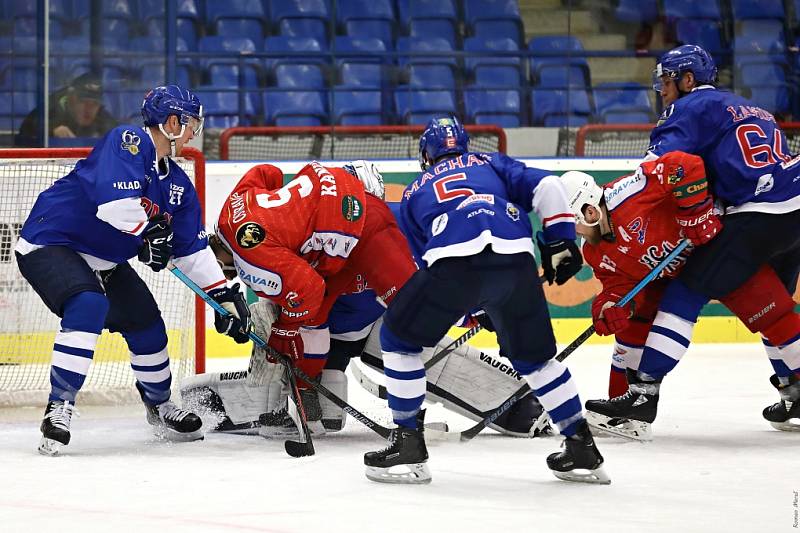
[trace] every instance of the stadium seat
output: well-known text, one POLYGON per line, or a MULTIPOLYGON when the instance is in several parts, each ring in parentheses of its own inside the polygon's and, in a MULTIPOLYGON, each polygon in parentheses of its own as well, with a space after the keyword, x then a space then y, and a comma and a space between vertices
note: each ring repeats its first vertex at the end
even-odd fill
POLYGON ((447 64, 456 69, 457 63, 453 53, 453 49, 450 43, 446 40, 442 38, 434 37, 423 39, 404 37, 397 38, 396 48, 398 55, 398 66, 404 66, 411 64, 447 64), (428 55, 434 52, 442 52, 441 56, 428 55), (409 53, 409 55, 401 55, 401 53, 409 53))
POLYGON ((464 99, 467 123, 486 124, 495 124, 502 127, 517 127, 521 126, 520 113, 520 96, 518 90, 483 90, 470 88, 464 91, 464 99))
POLYGON ((664 14, 667 18, 678 19, 708 19, 721 20, 721 15, 719 5, 717 0, 707 0, 700 2, 692 0, 663 0, 664 10, 664 14))
POLYGON ((396 18, 394 12, 392 0, 349 0, 337 3, 337 20, 342 26, 349 21, 353 20, 366 19, 383 20, 391 23, 395 22, 396 18))
POLYGON ((216 89, 212 90, 202 87, 195 92, 204 106, 205 126, 211 128, 224 128, 243 125, 250 125, 256 113, 251 97, 247 92, 240 96, 237 86, 233 86, 227 91, 216 89))
POLYGON ((639 84, 629 82, 615 83, 598 84, 594 89, 594 99, 597 117, 603 122, 610 123, 647 123, 652 121, 653 112, 647 88, 639 84))
POLYGON ((265 91, 263 100, 266 119, 268 123, 278 126, 316 126, 326 124, 328 120, 326 93, 315 91, 265 91))
POLYGON ((334 124, 349 125, 379 125, 383 123, 382 96, 380 91, 356 91, 337 89, 332 92, 333 118, 334 124))
POLYGON ((520 20, 520 13, 517 0, 466 0, 464 3, 464 19, 467 25, 471 26, 478 20, 520 20))
POLYGON ((264 41, 264 30, 261 21, 247 18, 221 18, 216 23, 215 31, 218 36, 233 38, 245 38, 250 39, 259 48, 264 41))
POLYGON ((261 2, 249 0, 226 0, 224 1, 214 1, 206 2, 206 20, 212 28, 214 27, 220 19, 228 18, 241 19, 251 19, 260 22, 266 19, 266 15, 261 2))
POLYGON ((383 66, 379 64, 354 62, 342 62, 339 67, 338 79, 341 86, 349 88, 380 88, 383 84, 383 66))
POLYGON ((426 38, 432 36, 440 37, 446 40, 452 45, 453 49, 457 49, 457 39, 455 27, 451 20, 443 19, 422 20, 412 19, 409 24, 409 36, 415 38, 426 38))
POLYGON ((619 21, 639 24, 644 23, 653 23, 659 18, 658 0, 620 0, 614 12, 614 18, 619 21))
POLYGON ((316 39, 321 43, 328 43, 328 36, 327 23, 317 19, 311 18, 283 18, 279 24, 279 33, 284 36, 291 37, 308 37, 316 39))
POLYGON ((565 90, 561 89, 533 89, 531 93, 532 113, 532 125, 551 127, 564 126, 579 126, 587 123, 592 112, 587 91, 576 89, 565 90))
POLYGON ((310 18, 317 19, 324 22, 328 20, 329 16, 329 3, 325 0, 270 0, 271 10, 271 20, 278 22, 286 18, 310 18))
POLYGON ((380 19, 350 19, 344 23, 345 33, 351 36, 361 38, 376 38, 382 40, 386 45, 386 49, 391 49, 394 41, 393 34, 393 22, 380 19))
POLYGON ((387 50, 386 45, 382 40, 374 38, 364 38, 348 36, 337 36, 334 41, 332 50, 336 63, 340 65, 344 62, 390 63, 392 59, 384 54, 387 50))
POLYGON ((575 36, 556 35, 552 36, 533 37, 528 44, 528 49, 532 56, 530 60, 530 68, 532 81, 536 83, 540 77, 542 69, 549 68, 562 68, 566 65, 577 67, 583 71, 586 86, 591 86, 590 73, 588 63, 584 55, 584 49, 580 41, 575 36))
POLYGON ((236 87, 255 88, 260 85, 257 72, 252 68, 245 68, 242 72, 243 76, 240 81, 240 70, 238 65, 232 64, 211 64, 208 69, 208 78, 210 87, 236 87))
POLYGON ((588 85, 585 76, 585 69, 575 65, 565 65, 549 64, 542 67, 539 72, 537 87, 548 88, 558 88, 575 87, 584 88, 588 85))
POLYGON ((323 89, 325 86, 325 80, 320 66, 315 64, 291 64, 285 63, 275 67, 274 74, 277 86, 288 90, 303 89, 323 89))
POLYGON ((718 63, 729 63, 727 54, 731 51, 723 46, 720 22, 716 20, 692 19, 678 19, 675 26, 676 37, 677 41, 682 44, 698 44, 711 54, 718 63))
POLYGON ((788 85, 784 84, 783 85, 757 86, 751 86, 750 89, 751 94, 750 99, 755 105, 774 114, 786 114, 790 112, 790 100, 789 96, 790 92, 788 85))
POLYGON ((397 0, 397 7, 399 20, 404 26, 408 27, 413 20, 448 20, 454 27, 458 20, 458 14, 453 0, 397 0))
POLYGON ((198 43, 198 51, 209 54, 208 58, 202 59, 198 62, 206 72, 205 77, 209 80, 211 68, 215 65, 224 65, 243 66, 245 70, 245 80, 257 80, 254 82, 248 82, 248 86, 262 85, 261 81, 264 77, 262 68, 258 60, 248 56, 247 52, 255 52, 255 45, 250 39, 242 38, 234 38, 215 36, 202 37, 198 43))
POLYGON ((436 91, 414 90, 403 90, 399 89, 395 92, 394 99, 396 111, 403 124, 419 124, 426 123, 432 114, 441 113, 456 113, 455 94, 451 91, 440 90, 436 91))
POLYGON ((118 50, 122 50, 126 49, 130 38, 131 28, 131 21, 120 18, 100 18, 100 29, 102 42, 107 51, 109 49, 118 50))
POLYGON ((272 71, 276 65, 284 63, 295 64, 322 64, 327 62, 327 56, 322 53, 328 50, 321 42, 316 39, 309 37, 270 36, 264 40, 264 52, 275 55, 273 57, 269 57, 264 60, 264 66, 268 71, 272 71), (299 55, 298 52, 308 52, 309 55, 299 55))
POLYGON ((473 25, 471 29, 471 34, 475 37, 487 39, 510 38, 519 46, 523 41, 524 32, 520 21, 504 20, 478 20, 473 25))
POLYGON ((521 63, 520 57, 509 54, 519 53, 519 44, 511 38, 505 37, 493 38, 471 37, 464 40, 464 52, 474 53, 474 55, 467 54, 464 60, 465 68, 468 74, 473 73, 476 67, 480 65, 488 65, 492 66, 503 65, 510 65, 518 67, 521 63))
POLYGON ((768 20, 748 20, 742 22, 742 33, 735 37, 733 45, 735 66, 740 69, 748 63, 762 63, 766 61, 787 63, 786 50, 782 22, 768 20))
MULTIPOLYGON (((139 79, 143 87, 153 87, 167 83, 166 74, 166 67, 163 59, 159 61, 144 63, 139 72, 139 79)), ((180 64, 176 66, 176 82, 180 85, 186 87, 194 87, 197 85, 195 73, 189 64, 180 64)))
POLYGON ((786 84, 786 74, 781 64, 769 62, 761 63, 749 63, 742 66, 740 71, 740 75, 735 78, 734 86, 738 87, 755 85, 762 86, 776 86, 786 84))
POLYGON ((407 69, 409 87, 421 89, 446 89, 455 90, 456 86, 456 81, 452 69, 449 65, 430 65, 426 64, 420 65, 410 64, 407 69))
POLYGON ((474 71, 474 85, 483 88, 518 88, 522 83, 522 78, 518 67, 509 65, 502 65, 496 66, 489 64, 481 64, 476 67, 474 71))
POLYGON ((731 6, 734 19, 740 20, 751 19, 777 19, 782 21, 785 17, 785 14, 782 0, 732 0, 731 6))

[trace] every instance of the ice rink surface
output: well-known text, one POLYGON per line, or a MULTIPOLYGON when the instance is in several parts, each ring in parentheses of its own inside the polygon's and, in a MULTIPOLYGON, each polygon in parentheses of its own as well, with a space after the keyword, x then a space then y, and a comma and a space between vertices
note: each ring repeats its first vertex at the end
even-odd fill
MULTIPOLYGON (((767 532, 798 531, 800 433, 776 432, 761 417, 761 409, 778 399, 768 380, 771 370, 760 345, 695 345, 663 386, 654 442, 644 444, 611 438, 597 439, 613 484, 607 486, 576 484, 555 480, 545 465, 546 455, 559 449, 561 438, 513 439, 488 431, 468 443, 429 442, 433 482, 425 487, 370 483, 363 475, 362 453, 383 447, 384 441, 350 418, 342 433, 316 438, 316 456, 294 460, 285 454, 282 443, 257 437, 210 434, 201 442, 173 444, 155 440, 145 421, 143 407, 85 408, 72 425, 72 442, 61 457, 41 457, 36 451, 43 408, 0 411, 0 532, 166 531, 170 532, 231 531, 293 532, 545 532, 767 532)), ((566 360, 577 380, 582 400, 606 396, 610 346, 584 346, 566 360)), ((388 410, 351 382, 350 402, 369 415, 388 423, 388 410)), ((428 421, 449 421, 451 428, 463 429, 472 423, 432 405, 428 421)), ((211 368, 241 369, 247 364, 240 360, 208 361, 211 368)))

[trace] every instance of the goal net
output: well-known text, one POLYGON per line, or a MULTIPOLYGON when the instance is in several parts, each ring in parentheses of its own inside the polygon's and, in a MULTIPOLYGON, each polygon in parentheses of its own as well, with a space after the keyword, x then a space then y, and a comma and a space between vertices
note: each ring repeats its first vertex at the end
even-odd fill
MULTIPOLYGON (((423 125, 411 126, 347 126, 325 127, 236 127, 225 130, 220 138, 220 160, 264 160, 277 161, 300 160, 407 159, 417 159, 419 152, 419 138, 424 129, 423 125)), ((479 152, 506 152, 506 137, 503 129, 495 126, 482 126, 470 125, 465 127, 470 136, 470 149, 479 152)))
MULTIPOLYGON (((0 312, 0 406, 45 405, 50 388, 49 377, 54 338, 60 324, 59 318, 52 314, 17 269, 14 251, 21 228, 39 193, 72 170, 76 162, 88 154, 89 148, 51 149, 0 150, 0 312)), ((168 347, 174 388, 182 377, 204 370, 204 311, 201 301, 173 275, 166 271, 155 273, 138 261, 132 260, 131 264, 150 288, 158 303, 167 327, 169 339, 168 347)), ((104 331, 100 338, 86 381, 78 396, 78 403, 120 403, 138 399, 130 364, 129 352, 121 334, 104 331)), ((193 181, 203 204, 205 169, 202 153, 185 147, 178 163, 193 181)))
MULTIPOLYGON (((578 157, 603 157, 640 158, 644 156, 649 146, 649 138, 654 124, 597 124, 595 125, 585 125, 579 129, 576 137, 574 154, 578 157)), ((789 153, 800 154, 800 122, 778 123, 786 135, 789 153)))

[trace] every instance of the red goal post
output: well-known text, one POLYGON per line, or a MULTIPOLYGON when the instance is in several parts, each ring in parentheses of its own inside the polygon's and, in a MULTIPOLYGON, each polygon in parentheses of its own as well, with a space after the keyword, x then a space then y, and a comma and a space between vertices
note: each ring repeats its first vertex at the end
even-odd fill
MULTIPOLYGON (((228 128, 221 134, 219 148, 220 160, 262 160, 266 161, 307 160, 400 159, 418 159, 419 138, 424 130, 424 125, 403 126, 335 126, 299 127, 240 127, 228 128)), ((483 152, 506 152, 506 136, 503 128, 487 125, 466 125, 465 129, 470 134, 470 150, 483 152)))
MULTIPOLYGON (((33 148, 29 149, 0 149, 0 194, 4 195, 0 209, 0 405, 25 405, 43 403, 42 390, 49 389, 48 377, 53 336, 58 328, 58 319, 48 310, 22 277, 14 259, 14 249, 22 226, 38 194, 73 169, 76 162, 89 154, 92 148, 33 148)), ((181 377, 205 371, 205 304, 168 272, 155 273, 133 261, 132 265, 151 288, 162 311, 169 335, 169 351, 175 386, 181 377)), ((104 403, 131 400, 131 390, 136 397, 127 349, 120 335, 110 335, 106 330, 99 340, 93 363, 81 392, 81 403, 104 403)), ((200 150, 185 147, 177 161, 194 183, 201 206, 205 206, 205 160, 200 150)))
MULTIPOLYGON (((645 154, 649 145, 649 137, 654 125, 650 124, 592 124, 583 126, 577 131, 574 154, 577 157, 601 157, 642 158, 645 154)), ((793 154, 800 154, 800 122, 783 122, 778 124, 786 134, 789 152, 793 154)))

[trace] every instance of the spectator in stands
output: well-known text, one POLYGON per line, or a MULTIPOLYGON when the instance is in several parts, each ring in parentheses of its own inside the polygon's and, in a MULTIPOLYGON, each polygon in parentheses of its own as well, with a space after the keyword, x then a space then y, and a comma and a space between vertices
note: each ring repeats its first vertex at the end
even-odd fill
MULTIPOLYGON (((70 85, 51 94, 49 104, 49 136, 58 138, 99 137, 117 125, 117 121, 102 105, 102 85, 100 79, 91 73, 86 73, 74 79, 70 85)), ((22 146, 36 146, 40 144, 39 117, 43 110, 38 106, 23 121, 16 143, 22 146)))

